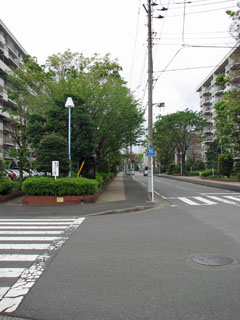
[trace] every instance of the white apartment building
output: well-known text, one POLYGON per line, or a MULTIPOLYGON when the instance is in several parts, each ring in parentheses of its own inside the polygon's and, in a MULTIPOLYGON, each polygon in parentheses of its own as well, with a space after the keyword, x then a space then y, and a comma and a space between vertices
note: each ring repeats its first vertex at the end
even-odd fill
MULTIPOLYGON (((240 68, 239 59, 234 58, 232 57, 240 54, 240 43, 237 44, 224 58, 202 82, 198 87, 196 91, 199 92, 200 98, 200 110, 207 121, 208 125, 204 132, 204 137, 202 140, 201 146, 202 158, 204 162, 206 159, 206 154, 210 143, 213 142, 216 137, 214 134, 215 132, 215 122, 214 118, 216 114, 214 107, 214 105, 222 100, 222 96, 224 92, 229 91, 237 87, 232 84, 230 85, 219 85, 216 81, 218 75, 222 74, 227 76, 233 71, 240 68)), ((239 78, 236 78, 236 84, 240 82, 239 78)))
MULTIPOLYGON (((14 102, 8 96, 8 88, 11 88, 11 83, 7 79, 7 73, 11 70, 11 66, 16 67, 21 63, 22 59, 27 53, 21 45, 0 19, 0 107, 8 105, 14 108, 14 102)), ((11 160, 13 160, 9 155, 9 151, 14 145, 11 140, 9 133, 11 126, 8 120, 9 116, 6 112, 2 112, 0 108, 0 158, 11 160)))

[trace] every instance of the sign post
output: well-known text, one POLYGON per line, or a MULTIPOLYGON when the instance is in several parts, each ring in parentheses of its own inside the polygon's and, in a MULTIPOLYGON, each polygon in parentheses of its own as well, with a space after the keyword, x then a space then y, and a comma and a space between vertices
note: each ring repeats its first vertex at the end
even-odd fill
POLYGON ((59 176, 59 161, 52 161, 52 176, 53 176, 55 177, 55 181, 57 176, 59 176))
POLYGON ((152 202, 154 202, 154 187, 153 172, 153 157, 155 157, 155 152, 151 144, 150 144, 147 151, 146 156, 151 158, 151 178, 150 176, 151 182, 151 186, 152 198, 152 202))

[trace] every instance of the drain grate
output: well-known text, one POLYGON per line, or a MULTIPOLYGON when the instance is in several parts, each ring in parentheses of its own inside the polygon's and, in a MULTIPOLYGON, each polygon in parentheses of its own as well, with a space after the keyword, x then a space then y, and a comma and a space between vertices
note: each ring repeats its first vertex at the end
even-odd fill
POLYGON ((228 265, 233 263, 233 259, 225 256, 213 255, 207 255, 205 256, 193 256, 191 260, 195 263, 207 266, 223 266, 228 265))

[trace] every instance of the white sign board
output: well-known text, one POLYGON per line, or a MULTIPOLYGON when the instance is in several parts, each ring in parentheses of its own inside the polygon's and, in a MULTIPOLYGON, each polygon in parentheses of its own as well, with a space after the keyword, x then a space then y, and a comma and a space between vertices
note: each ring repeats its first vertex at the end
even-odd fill
POLYGON ((59 161, 52 161, 52 176, 57 177, 55 176, 59 176, 59 161))

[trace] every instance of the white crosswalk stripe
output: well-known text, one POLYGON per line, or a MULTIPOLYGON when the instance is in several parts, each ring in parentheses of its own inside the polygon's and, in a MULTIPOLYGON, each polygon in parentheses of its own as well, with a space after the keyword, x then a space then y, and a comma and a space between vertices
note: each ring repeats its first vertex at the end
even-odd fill
POLYGON ((85 218, 77 219, 0 219, 0 312, 10 313, 15 311, 27 293, 41 275, 45 268, 47 261, 54 252, 59 249, 68 238, 68 234, 72 232, 83 222, 85 218))
POLYGON ((185 204, 186 205, 192 206, 215 205, 222 203, 229 204, 237 206, 239 206, 240 198, 240 194, 238 193, 234 193, 234 195, 229 195, 225 194, 216 194, 218 195, 212 194, 202 194, 202 196, 190 197, 168 197, 170 198, 162 197, 167 200, 171 200, 171 204, 172 202, 176 203, 176 199, 178 202, 179 200, 185 204))

